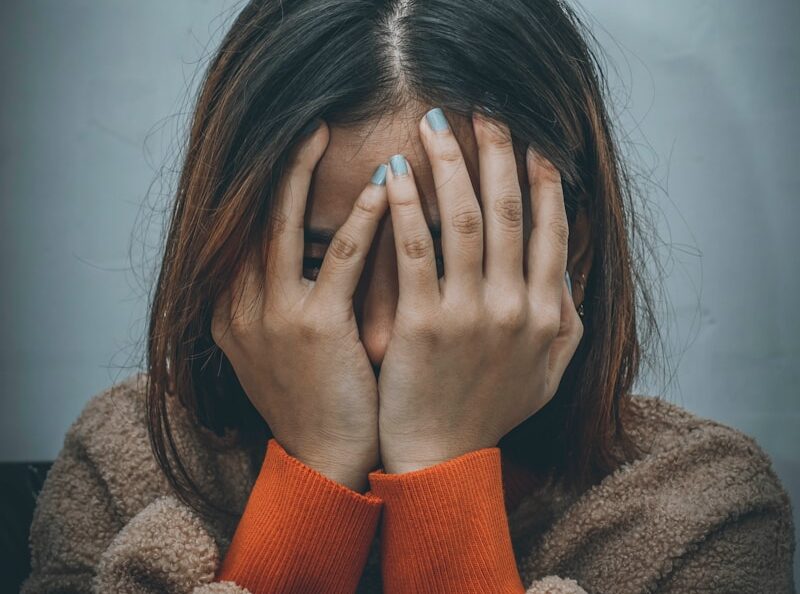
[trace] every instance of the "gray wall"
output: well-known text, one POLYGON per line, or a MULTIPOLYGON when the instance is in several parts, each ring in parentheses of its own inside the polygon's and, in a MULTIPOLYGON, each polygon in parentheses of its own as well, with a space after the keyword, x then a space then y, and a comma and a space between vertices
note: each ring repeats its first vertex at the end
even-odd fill
MULTIPOLYGON (((140 354, 135 348, 144 329, 147 282, 161 222, 150 210, 163 208, 173 182, 169 171, 200 69, 235 12, 235 3, 198 0, 111 2, 20 0, 0 3, 0 151, 2 279, 2 348, 0 367, 4 392, 0 405, 0 460, 52 460, 60 449, 64 433, 90 396, 132 372, 140 354)), ((630 156, 651 181, 642 185, 663 242, 661 252, 668 302, 662 303, 673 377, 652 377, 639 387, 753 435, 770 455, 795 504, 800 500, 798 295, 800 286, 795 258, 798 252, 800 121, 797 98, 800 94, 800 3, 795 1, 693 0, 586 0, 583 4, 616 70, 609 71, 630 156)))

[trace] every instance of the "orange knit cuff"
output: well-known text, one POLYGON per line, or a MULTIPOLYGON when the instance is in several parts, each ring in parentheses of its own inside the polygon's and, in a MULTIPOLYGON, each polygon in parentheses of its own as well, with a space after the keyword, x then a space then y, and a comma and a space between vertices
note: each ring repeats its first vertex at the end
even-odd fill
POLYGON ((225 557, 217 573, 216 581, 234 581, 254 594, 284 591, 354 591, 361 576, 382 510, 382 501, 371 493, 361 494, 332 480, 288 454, 273 437, 269 441, 263 463, 225 557))
POLYGON ((387 474, 381 469, 369 473, 370 490, 384 501, 381 535, 384 592, 401 592, 411 594, 424 591, 523 593, 524 588, 517 570, 510 538, 503 493, 500 448, 494 447, 473 451, 431 467, 399 474, 387 474))

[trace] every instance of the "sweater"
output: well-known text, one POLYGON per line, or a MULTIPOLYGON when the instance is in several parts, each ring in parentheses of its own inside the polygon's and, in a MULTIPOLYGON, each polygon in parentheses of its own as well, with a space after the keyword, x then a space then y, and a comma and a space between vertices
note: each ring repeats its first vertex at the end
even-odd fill
POLYGON ((633 395, 629 432, 644 453, 580 494, 569 494, 557 479, 535 482, 525 471, 503 459, 498 448, 484 448, 412 473, 386 474, 380 468, 369 474, 369 491, 360 494, 330 479, 288 454, 274 438, 256 455, 238 446, 232 430, 221 437, 189 420, 189 413, 172 397, 167 408, 179 453, 201 489, 215 501, 242 511, 235 520, 201 516, 174 495, 150 451, 144 409, 145 373, 136 373, 93 396, 70 427, 37 499, 29 537, 32 570, 20 593, 125 593, 246 594, 303 592, 416 593, 424 592, 562 594, 615 593, 793 593, 794 528, 790 501, 765 452, 748 435, 654 397, 633 395))

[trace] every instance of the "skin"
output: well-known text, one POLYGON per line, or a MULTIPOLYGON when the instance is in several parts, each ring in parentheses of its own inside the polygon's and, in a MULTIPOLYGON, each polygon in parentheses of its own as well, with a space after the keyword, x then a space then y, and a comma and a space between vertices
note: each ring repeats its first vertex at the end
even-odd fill
POLYGON ((381 465, 387 474, 419 470, 480 448, 495 446, 501 437, 543 407, 552 397, 584 331, 575 307, 583 298, 579 275, 588 276, 591 259, 590 229, 584 213, 568 229, 559 172, 542 157, 530 161, 512 151, 508 129, 500 123, 449 115, 450 129, 436 133, 423 115, 433 106, 414 104, 390 118, 353 128, 321 126, 298 147, 279 191, 277 208, 280 225, 267 254, 268 279, 263 296, 257 293, 251 265, 217 304, 211 330, 215 340, 228 356, 246 393, 288 453, 332 479, 362 494, 368 488, 367 473, 381 465), (388 168, 385 186, 368 183, 376 167, 396 154, 406 155, 409 175, 397 177, 388 168), (336 230, 331 243, 307 242, 306 226, 336 230), (574 294, 570 296, 564 278, 565 268, 571 271, 574 294), (432 240, 428 226, 441 226, 441 240, 432 240), (443 256, 446 271, 438 270, 434 256, 443 256), (313 261, 305 258, 325 259, 317 270, 313 261))

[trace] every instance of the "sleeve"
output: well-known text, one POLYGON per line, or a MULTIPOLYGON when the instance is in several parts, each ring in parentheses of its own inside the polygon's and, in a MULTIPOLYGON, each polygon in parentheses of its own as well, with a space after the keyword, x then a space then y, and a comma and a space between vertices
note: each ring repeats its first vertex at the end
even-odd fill
POLYGON ((266 456, 217 577, 219 581, 235 582, 254 594, 281 592, 354 592, 362 574, 384 503, 369 491, 363 495, 332 480, 288 454, 274 438, 268 442, 266 456))
POLYGON ((20 594, 71 594, 97 592, 120 594, 257 594, 261 592, 291 592, 310 587, 311 591, 353 591, 357 585, 379 517, 382 502, 370 494, 362 495, 330 480, 286 454, 276 442, 268 445, 267 455, 224 562, 220 564, 217 544, 193 510, 172 496, 163 496, 149 503, 127 521, 123 521, 100 473, 75 434, 68 434, 65 444, 51 468, 37 500, 30 531, 31 572, 21 586, 20 594))
POLYGON ((536 581, 526 590, 519 575, 511 542, 503 494, 500 449, 495 447, 477 450, 427 468, 400 474, 388 474, 379 469, 368 474, 372 492, 384 501, 384 509, 381 531, 382 539, 381 562, 384 591, 388 594, 491 592, 525 594, 586 594, 575 581, 551 576, 536 581))

